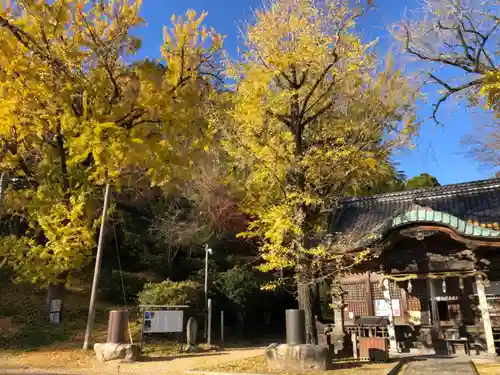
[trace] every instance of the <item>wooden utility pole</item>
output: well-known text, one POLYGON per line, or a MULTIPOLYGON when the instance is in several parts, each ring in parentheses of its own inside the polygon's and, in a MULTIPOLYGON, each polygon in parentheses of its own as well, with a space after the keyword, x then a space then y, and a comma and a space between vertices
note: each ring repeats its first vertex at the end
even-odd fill
POLYGON ((8 176, 6 172, 2 172, 0 176, 0 216, 3 212, 3 200, 6 188, 7 188, 8 184, 8 176))
POLYGON ((101 267, 102 255, 103 244, 105 229, 105 224, 107 215, 108 205, 110 190, 110 185, 108 181, 105 189, 104 202, 99 236, 97 250, 95 267, 90 301, 89 308, 88 317, 85 336, 83 349, 88 350, 91 342, 94 325, 95 311, 95 305, 99 279, 101 267))

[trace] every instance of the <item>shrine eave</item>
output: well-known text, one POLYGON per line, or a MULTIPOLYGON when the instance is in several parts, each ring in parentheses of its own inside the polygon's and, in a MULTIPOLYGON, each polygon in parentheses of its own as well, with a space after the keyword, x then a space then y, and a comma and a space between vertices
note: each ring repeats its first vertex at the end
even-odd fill
POLYGON ((358 233, 362 244, 373 244, 385 238, 395 232, 401 231, 406 227, 419 226, 446 232, 459 241, 478 242, 500 246, 500 178, 466 183, 378 195, 370 197, 359 197, 343 199, 332 213, 330 224, 330 233, 334 234, 353 233, 358 233))

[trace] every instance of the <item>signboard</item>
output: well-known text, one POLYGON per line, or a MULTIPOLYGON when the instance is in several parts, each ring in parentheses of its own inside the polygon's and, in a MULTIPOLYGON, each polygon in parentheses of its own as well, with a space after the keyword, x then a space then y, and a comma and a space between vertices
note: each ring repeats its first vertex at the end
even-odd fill
POLYGON ((183 332, 183 311, 163 311, 144 311, 144 333, 158 333, 183 332))
POLYGON ((49 319, 50 323, 55 324, 59 324, 60 322, 60 313, 58 312, 51 312, 49 316, 49 319))
POLYGON ((422 323, 421 315, 421 311, 408 311, 408 316, 409 314, 408 320, 410 324, 417 325, 421 325, 422 323))
MULTIPOLYGON (((382 299, 376 299, 378 300, 374 300, 374 304, 375 316, 389 316, 390 310, 389 304, 386 300, 382 299)), ((393 299, 392 302, 392 315, 395 316, 401 316, 400 302, 399 299, 393 299)))
POLYGON ((400 301, 399 299, 393 299, 392 302, 392 308, 393 316, 397 317, 401 316, 400 301))
POLYGON ((49 319, 50 323, 55 324, 59 324, 60 322, 60 315, 62 304, 62 300, 60 299, 51 299, 50 310, 49 319))
POLYGON ((51 312, 59 312, 61 311, 62 301, 61 299, 52 299, 51 302, 51 312))

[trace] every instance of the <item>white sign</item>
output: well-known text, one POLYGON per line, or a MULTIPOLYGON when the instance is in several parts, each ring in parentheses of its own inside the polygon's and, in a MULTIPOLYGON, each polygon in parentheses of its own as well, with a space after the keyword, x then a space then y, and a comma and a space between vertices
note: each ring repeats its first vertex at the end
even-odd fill
POLYGON ((60 317, 59 312, 51 312, 49 316, 49 319, 50 323, 55 324, 59 324, 60 322, 60 317))
POLYGON ((392 306, 393 316, 399 317, 400 315, 401 317, 400 300, 398 299, 393 299, 392 302, 392 306))
MULTIPOLYGON (((374 304, 375 316, 389 316, 390 310, 389 304, 386 300, 382 299, 376 299, 378 300, 374 300, 374 304)), ((401 316, 400 303, 399 299, 393 299, 392 302, 392 315, 395 316, 401 316)))
POLYGON ((61 299, 52 299, 51 302, 51 312, 59 312, 61 311, 62 301, 61 299))
POLYGON ((179 332, 183 332, 183 311, 182 310, 178 311, 144 311, 144 332, 149 333, 158 333, 179 332))

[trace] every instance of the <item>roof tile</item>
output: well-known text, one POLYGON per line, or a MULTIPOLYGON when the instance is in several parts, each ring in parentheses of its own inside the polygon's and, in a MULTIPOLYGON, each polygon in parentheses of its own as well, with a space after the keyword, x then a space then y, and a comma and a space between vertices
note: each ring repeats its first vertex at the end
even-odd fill
POLYGON ((472 235, 489 236, 496 236, 498 232, 500 219, 500 178, 449 185, 364 197, 345 198, 341 200, 338 207, 333 214, 330 226, 332 232, 369 231, 387 221, 391 219, 392 225, 400 225, 409 221, 436 221, 456 227, 460 232, 472 235), (470 224, 462 228, 461 220, 470 224), (432 213, 426 212, 430 208, 432 213))

